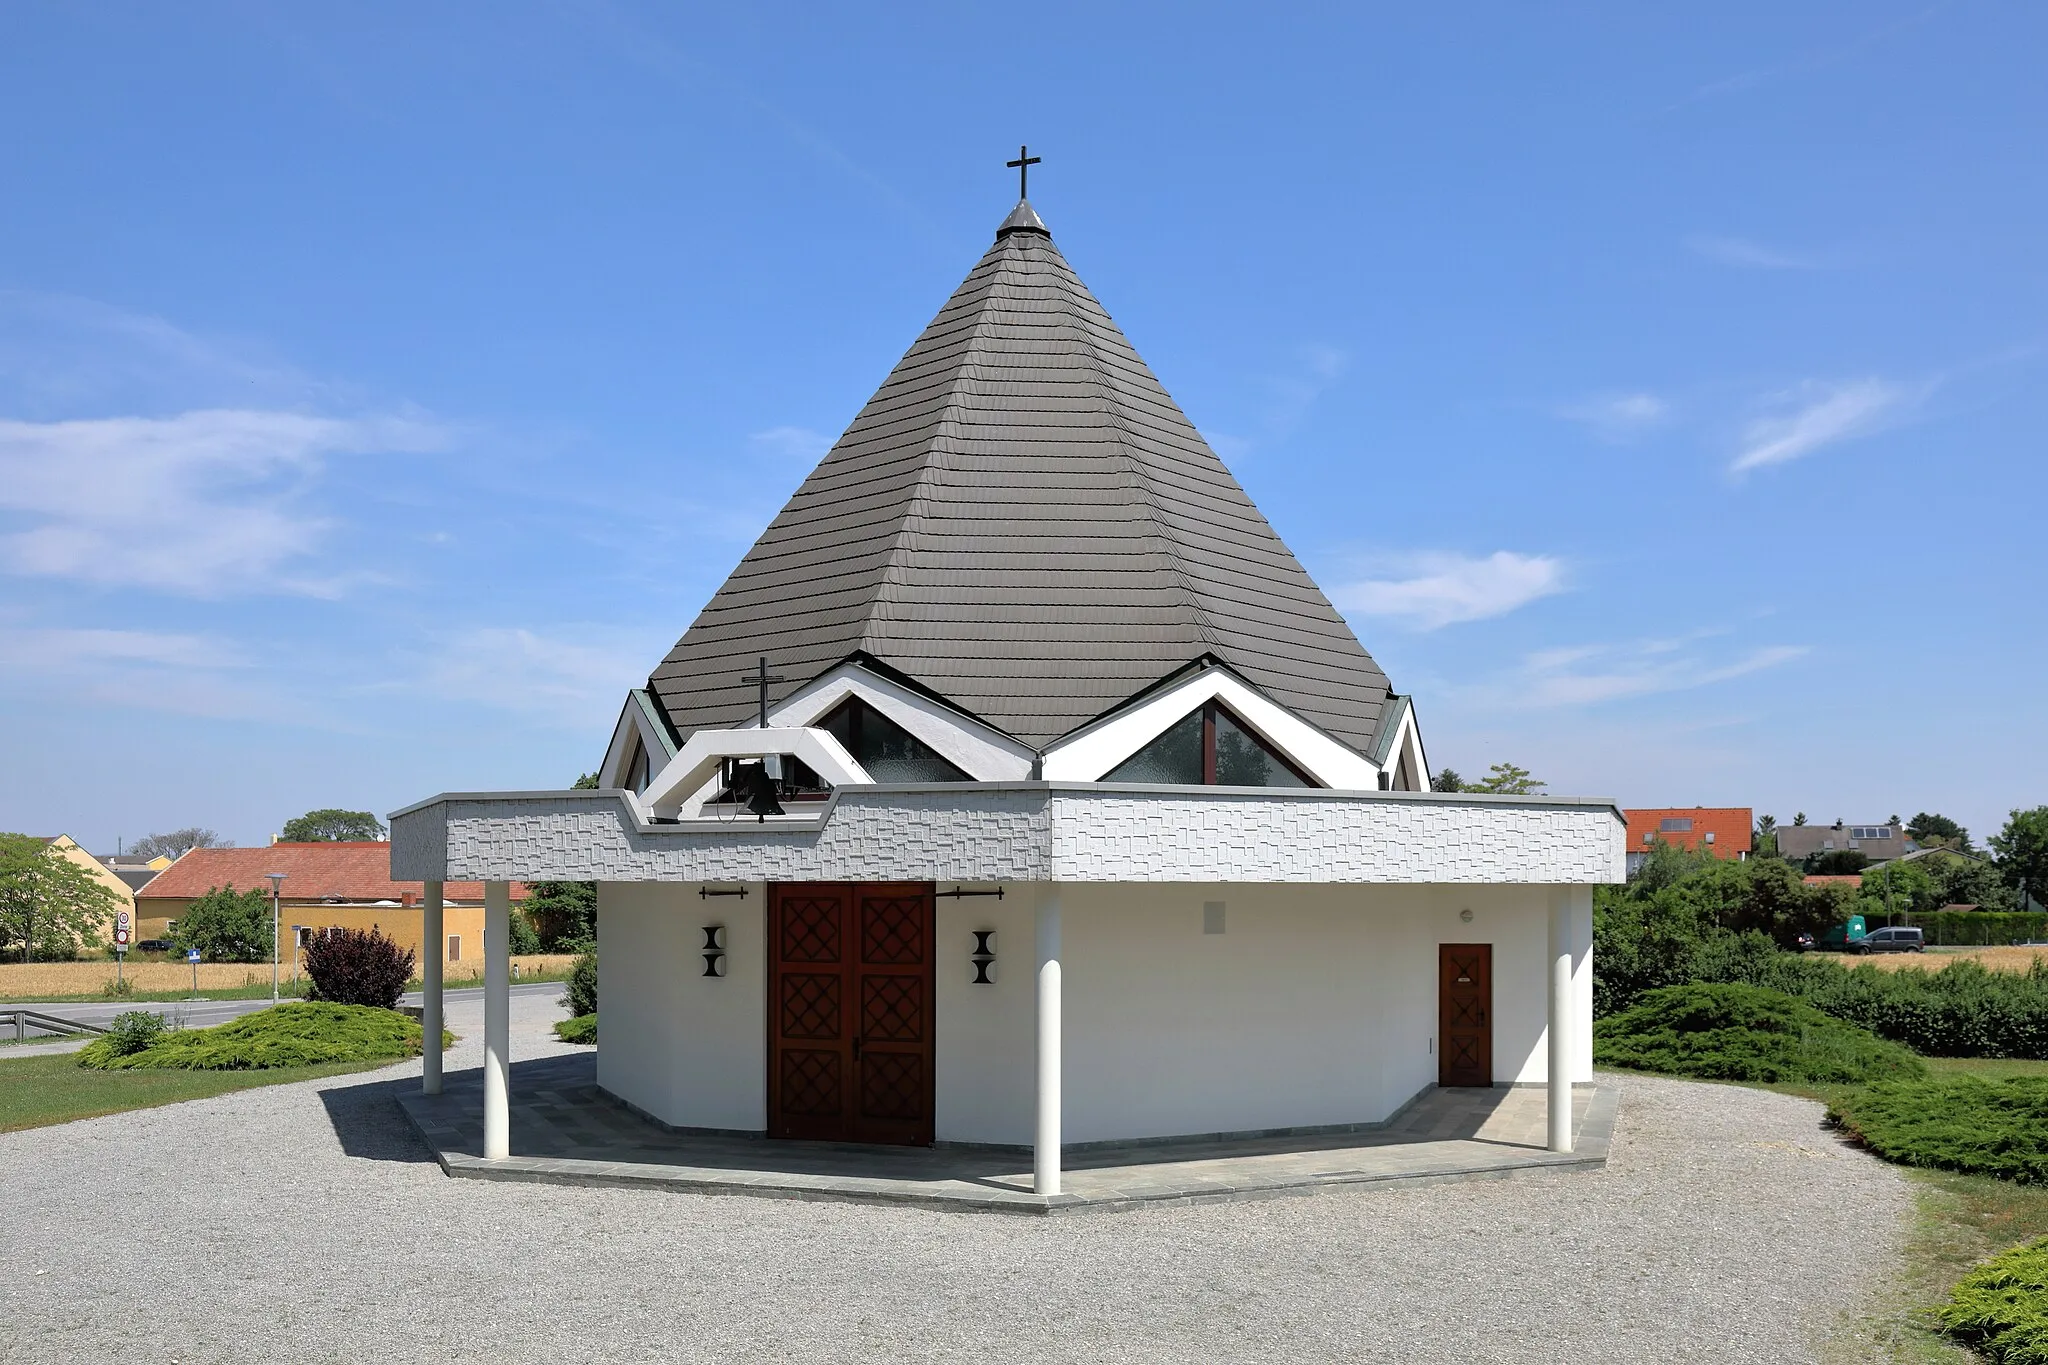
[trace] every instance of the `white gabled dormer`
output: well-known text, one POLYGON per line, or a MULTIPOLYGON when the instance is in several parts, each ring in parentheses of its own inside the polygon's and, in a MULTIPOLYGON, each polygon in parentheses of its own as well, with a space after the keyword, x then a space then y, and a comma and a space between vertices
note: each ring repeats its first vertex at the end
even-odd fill
POLYGON ((1043 774, 1048 780, 1171 782, 1258 786, 1317 786, 1345 790, 1369 790, 1403 786, 1393 779, 1407 743, 1418 744, 1409 710, 1388 728, 1405 727, 1389 749, 1393 762, 1374 762, 1279 705, 1227 668, 1212 664, 1059 740, 1045 752, 1043 774))

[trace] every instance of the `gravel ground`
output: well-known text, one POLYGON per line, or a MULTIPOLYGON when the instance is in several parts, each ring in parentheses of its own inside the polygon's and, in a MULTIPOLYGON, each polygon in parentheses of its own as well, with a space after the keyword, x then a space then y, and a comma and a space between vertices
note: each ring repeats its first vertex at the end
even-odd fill
MULTIPOLYGON (((1627 1089, 1609 1171, 1402 1190, 1347 1190, 1266 1202, 1040 1220, 966 1213, 447 1180, 410 1135, 388 1097, 411 1067, 257 1091, 0 1137, 8 1241, 21 1250, 0 1289, 0 1361, 640 1360, 865 1360, 1773 1362, 1814 1360, 1819 1338, 1882 1286, 1904 1230, 1910 1195, 1898 1173, 1839 1146, 1818 1129, 1818 1105, 1740 1088, 1610 1076, 1627 1089)), ((515 1005, 515 1058, 540 1055, 557 1009, 531 998, 515 1005)), ((480 1009, 450 1008, 467 1064, 475 1064, 480 1009)))

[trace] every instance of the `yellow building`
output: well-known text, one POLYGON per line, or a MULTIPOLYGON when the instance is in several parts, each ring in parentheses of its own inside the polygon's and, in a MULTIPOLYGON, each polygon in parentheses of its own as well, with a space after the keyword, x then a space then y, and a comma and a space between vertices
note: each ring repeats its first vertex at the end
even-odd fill
MULTIPOLYGON (((269 873, 283 874, 278 893, 280 930, 287 962, 292 949, 329 930, 376 928, 424 961, 422 883, 391 880, 387 842, 310 842, 241 849, 192 849, 135 895, 137 942, 165 940, 194 901, 217 888, 270 893, 269 873)), ((448 882, 444 888, 444 939, 438 946, 442 959, 460 976, 483 956, 483 885, 478 882, 448 882)), ((525 898, 525 887, 515 882, 511 892, 515 904, 525 898)))
POLYGON ((56 836, 43 837, 43 841, 52 855, 66 860, 86 871, 114 897, 114 903, 103 922, 96 931, 97 942, 85 945, 90 948, 111 945, 117 912, 124 909, 131 912, 131 919, 135 910, 134 894, 130 886, 99 860, 67 835, 60 834, 56 836))

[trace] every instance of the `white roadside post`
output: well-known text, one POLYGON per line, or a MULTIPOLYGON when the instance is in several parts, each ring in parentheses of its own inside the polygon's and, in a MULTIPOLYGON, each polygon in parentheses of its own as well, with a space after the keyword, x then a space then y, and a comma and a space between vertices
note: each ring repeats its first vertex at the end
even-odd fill
POLYGON ((442 1094, 443 1072, 443 1052, 440 1041, 443 1033, 443 966, 444 940, 443 882, 427 880, 424 884, 422 946, 422 991, 423 1061, 422 1094, 442 1094))
POLYGON ((485 1028, 483 1157, 490 1160, 509 1156, 509 882, 493 881, 485 883, 485 1028))
POLYGON ((1548 1149, 1554 1153, 1572 1152, 1572 1074, 1573 1056, 1570 1031, 1574 1000, 1570 922, 1573 897, 1567 889, 1557 889, 1550 892, 1548 940, 1549 956, 1548 993, 1548 1149))
POLYGON ((1042 1196, 1061 1194, 1062 1082, 1061 1069, 1062 1025, 1061 908, 1057 886, 1042 887, 1036 909, 1036 1112, 1034 1162, 1034 1191, 1042 1196))
POLYGON ((272 963, 273 967, 272 1000, 275 1005, 279 1000, 279 965, 281 949, 280 904, 281 883, 287 875, 282 873, 264 874, 272 887, 273 929, 273 944, 272 963))

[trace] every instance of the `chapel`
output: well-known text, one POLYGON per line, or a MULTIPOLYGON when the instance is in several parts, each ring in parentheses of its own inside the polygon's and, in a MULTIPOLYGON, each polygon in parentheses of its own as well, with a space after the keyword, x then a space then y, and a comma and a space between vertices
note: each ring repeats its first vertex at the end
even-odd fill
MULTIPOLYGON (((1040 1193, 1058 1193, 1062 1152, 1078 1145, 1201 1134, 1317 1132, 1382 1124, 1433 1086, 1549 1085, 1554 1149, 1570 1147, 1570 1085, 1591 1081, 1591 886, 1622 879, 1623 820, 1609 800, 1432 793, 1418 717, 1066 260, 1029 200, 1019 200, 976 265, 642 686, 630 687, 593 792, 443 793, 393 815, 394 876, 487 883, 543 879, 596 880, 604 1025, 596 1076, 604 1091, 656 1122, 683 1130, 878 1144, 964 1143, 1031 1148, 1040 1193)), ((503 1140, 503 1046, 487 1040, 485 1151, 503 1140)))

